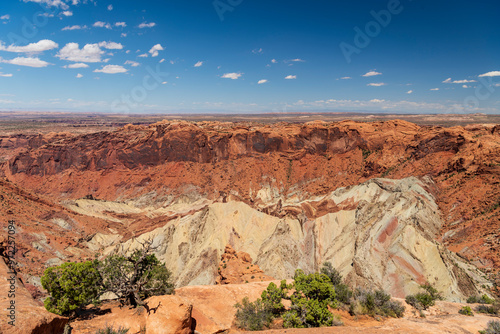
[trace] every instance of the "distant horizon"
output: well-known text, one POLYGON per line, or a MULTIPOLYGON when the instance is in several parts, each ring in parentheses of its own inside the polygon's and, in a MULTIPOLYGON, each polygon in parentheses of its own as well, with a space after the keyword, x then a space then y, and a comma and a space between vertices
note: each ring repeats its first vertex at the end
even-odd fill
POLYGON ((136 114, 177 113, 219 113, 250 114, 262 112, 358 112, 400 114, 500 114, 500 21, 497 17, 500 3, 492 0, 477 2, 463 0, 447 3, 424 0, 358 0, 343 2, 230 1, 226 0, 205 1, 57 0, 8 0, 0 4, 0 110, 28 110, 76 112, 132 113, 136 114))

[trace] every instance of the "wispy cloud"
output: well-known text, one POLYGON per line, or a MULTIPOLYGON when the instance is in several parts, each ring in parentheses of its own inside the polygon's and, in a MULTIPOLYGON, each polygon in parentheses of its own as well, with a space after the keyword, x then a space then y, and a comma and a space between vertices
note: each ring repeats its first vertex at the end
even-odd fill
POLYGON ((203 65, 203 61, 198 61, 195 65, 194 63, 194 67, 201 67, 203 65))
POLYGON ((366 85, 368 86, 379 87, 384 86, 387 84, 385 83, 370 83, 366 85))
POLYGON ((113 42, 107 42, 103 41, 98 44, 99 46, 104 48, 107 49, 123 49, 123 45, 119 43, 113 42))
POLYGON ((433 88, 429 90, 433 91, 438 91, 441 89, 437 88, 433 88))
POLYGON ((0 20, 9 20, 10 19, 10 15, 9 14, 5 14, 7 15, 0 16, 0 20))
POLYGON ((361 76, 365 77, 369 77, 374 76, 381 75, 383 74, 374 70, 372 70, 368 72, 361 76))
POLYGON ((258 82, 259 86, 261 84, 267 83, 269 81, 266 79, 261 79, 263 80, 259 80, 258 82))
POLYGON ((263 53, 263 49, 261 48, 256 49, 252 50, 252 53, 257 54, 261 54, 263 53))
POLYGON ((353 79, 351 77, 348 76, 340 78, 342 80, 346 80, 353 79))
POLYGON ((408 94, 412 94, 413 92, 413 90, 410 90, 406 93, 408 94))
POLYGON ((63 11, 61 14, 68 17, 71 16, 73 16, 73 12, 71 11, 63 11))
POLYGON ((127 22, 117 22, 116 21, 115 26, 120 27, 126 28, 125 27, 127 26, 126 23, 127 22))
POLYGON ((101 28, 112 29, 112 26, 108 23, 100 21, 98 21, 93 24, 93 27, 97 27, 101 28))
POLYGON ((149 23, 144 22, 138 25, 140 26, 137 27, 142 28, 151 28, 157 25, 156 24, 156 23, 153 22, 149 23))
POLYGON ((99 72, 109 74, 111 74, 126 73, 128 70, 123 67, 119 65, 107 65, 102 68, 103 69, 97 69, 93 71, 95 72, 99 72))
POLYGON ((475 80, 465 80, 467 79, 461 80, 457 80, 453 81, 451 80, 453 79, 449 78, 445 80, 441 83, 449 83, 458 84, 471 83, 478 82, 475 80))
POLYGON ((82 26, 78 25, 74 25, 72 26, 67 26, 63 28, 62 27, 62 31, 71 30, 81 30, 89 28, 85 25, 82 26))
POLYGON ((74 63, 76 64, 72 64, 63 66, 65 68, 75 69, 80 68, 87 68, 90 66, 84 63, 74 63))
POLYGON ((5 74, 1 72, 0 73, 0 77, 13 77, 13 74, 5 74))
POLYGON ((243 74, 244 73, 236 73, 232 72, 234 73, 226 73, 221 76, 221 78, 225 78, 235 80, 240 78, 243 74))
POLYGON ((297 76, 295 75, 289 75, 284 78, 287 80, 292 80, 297 78, 297 76))
POLYGON ((108 5, 107 9, 109 10, 107 11, 112 11, 113 9, 113 5, 109 4, 111 5, 108 5))
POLYGON ((125 65, 129 64, 133 67, 137 67, 140 66, 140 63, 134 61, 128 60, 125 63, 125 65))

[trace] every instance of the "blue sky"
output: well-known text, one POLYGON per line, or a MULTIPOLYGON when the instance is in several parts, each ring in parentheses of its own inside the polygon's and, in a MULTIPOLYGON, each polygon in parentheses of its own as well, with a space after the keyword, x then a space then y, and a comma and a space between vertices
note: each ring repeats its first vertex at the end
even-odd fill
POLYGON ((110 1, 96 0, 3 0, 0 4, 0 110, 86 111, 134 113, 221 112, 361 111, 393 113, 500 113, 500 5, 499 1, 356 0, 342 1, 178 0, 110 1))

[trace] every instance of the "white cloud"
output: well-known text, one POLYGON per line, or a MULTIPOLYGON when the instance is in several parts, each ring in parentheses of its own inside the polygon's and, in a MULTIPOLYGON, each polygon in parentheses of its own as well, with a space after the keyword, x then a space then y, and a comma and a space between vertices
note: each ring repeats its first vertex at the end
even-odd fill
POLYGON ((126 73, 128 70, 123 67, 119 65, 107 65, 102 68, 103 69, 97 69, 93 71, 95 72, 99 72, 109 74, 126 73))
POLYGON ((478 81, 472 80, 457 80, 453 81, 451 80, 453 79, 449 78, 445 80, 441 83, 451 83, 458 84, 473 83, 478 81))
POLYGON ((111 42, 107 42, 103 41, 98 44, 100 48, 101 47, 107 49, 123 49, 123 45, 119 43, 111 42))
MULTIPOLYGON (((44 4, 50 7, 52 6, 56 7, 60 7, 65 10, 69 8, 65 1, 59 0, 22 0, 25 2, 33 2, 41 4, 44 4)), ((78 1, 74 0, 73 0, 73 4, 78 3, 78 1)))
POLYGON ((126 23, 127 22, 117 22, 116 21, 115 26, 120 27, 126 28, 125 27, 127 26, 126 23))
POLYGON ((258 82, 259 86, 261 84, 267 83, 269 81, 266 79, 261 79, 263 80, 259 80, 258 82))
POLYGON ((87 68, 90 66, 84 63, 74 63, 76 64, 72 64, 63 66, 65 68, 75 69, 78 68, 87 68))
POLYGON ((121 37, 127 37, 127 33, 121 33, 121 37))
POLYGON ((410 90, 406 93, 408 94, 412 94, 413 92, 413 90, 410 90))
POLYGON ((374 71, 376 70, 372 70, 368 72, 361 76, 365 77, 369 77, 373 76, 382 75, 382 73, 378 72, 374 71))
POLYGON ((72 26, 67 26, 62 29, 62 31, 69 30, 79 30, 85 29, 89 28, 85 25, 82 26, 78 25, 74 25, 72 26))
POLYGON ((288 61, 295 62, 305 62, 305 60, 297 58, 296 59, 292 59, 288 61))
POLYGON ((162 59, 158 62, 161 63, 162 63, 166 61, 165 59, 162 59))
POLYGON ((64 11, 63 10, 62 15, 69 17, 69 16, 73 16, 73 12, 71 11, 64 11))
POLYGON ((346 80, 351 79, 353 78, 347 76, 345 77, 339 78, 342 80, 346 80))
POLYGON ((284 78, 288 80, 295 79, 298 77, 296 75, 289 75, 284 78))
POLYGON ((261 54, 263 53, 263 49, 261 48, 256 49, 252 50, 252 53, 257 54, 261 54))
POLYGON ((105 28, 110 29, 112 28, 110 24, 105 22, 99 21, 98 21, 93 24, 93 27, 105 28))
POLYGON ((376 87, 384 86, 387 84, 383 83, 371 83, 367 84, 367 86, 371 86, 376 87))
POLYGON ((201 67, 203 65, 203 61, 198 61, 195 65, 194 63, 194 67, 201 67))
POLYGON ((433 91, 438 91, 441 89, 437 88, 433 88, 429 90, 433 91))
POLYGON ((226 73, 221 76, 221 78, 225 78, 234 80, 239 79, 242 75, 244 73, 236 73, 232 72, 234 73, 226 73))
POLYGON ((144 58, 148 57, 148 54, 146 53, 136 56, 139 57, 144 57, 144 58))
POLYGON ((10 15, 9 14, 5 14, 7 15, 0 16, 0 19, 3 20, 9 20, 10 19, 10 15))
POLYGON ((78 43, 68 43, 62 48, 56 56, 63 60, 66 60, 76 62, 83 62, 88 63, 101 62, 101 55, 105 53, 105 52, 101 50, 98 44, 86 44, 81 50, 78 43))
POLYGON ((470 87, 464 84, 462 87, 463 88, 468 88, 470 87))
POLYGON ((142 28, 151 28, 157 25, 156 24, 156 23, 153 22, 149 23, 144 22, 142 23, 137 27, 142 28))
POLYGON ((159 54, 158 50, 159 51, 161 51, 165 49, 159 44, 157 44, 153 46, 149 51, 152 57, 157 57, 159 54))
POLYGON ((274 64, 278 63, 279 62, 275 59, 273 59, 270 61, 274 64))
POLYGON ((38 58, 30 57, 19 57, 9 60, 7 60, 0 58, 0 62, 16 65, 23 66, 39 68, 48 66, 50 63, 43 61, 38 58))
POLYGON ((140 66, 140 63, 134 61, 128 60, 125 63, 125 65, 129 64, 133 67, 137 67, 140 66))
POLYGON ((81 78, 84 76, 82 74, 78 73, 76 76, 76 78, 81 78))
POLYGON ((500 76, 500 71, 492 71, 490 72, 489 72, 479 75, 479 77, 495 77, 500 76))
POLYGON ((0 77, 11 77, 14 75, 12 74, 5 74, 1 72, 0 73, 0 77))
POLYGON ((111 5, 108 5, 107 9, 109 10, 107 11, 112 11, 113 9, 113 5, 109 4, 111 5))
POLYGON ((0 42, 0 50, 2 51, 22 53, 34 53, 41 52, 57 48, 58 44, 53 41, 45 39, 46 40, 40 40, 39 42, 35 43, 31 43, 26 46, 17 46, 11 45, 7 47, 0 42))

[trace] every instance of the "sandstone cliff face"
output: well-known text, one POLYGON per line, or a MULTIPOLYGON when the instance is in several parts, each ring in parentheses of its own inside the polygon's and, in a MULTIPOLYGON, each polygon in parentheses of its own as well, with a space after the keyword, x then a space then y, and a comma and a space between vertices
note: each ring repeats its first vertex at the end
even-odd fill
MULTIPOLYGON (((177 286, 215 284, 220 268, 219 260, 228 243, 236 250, 248 253, 265 273, 277 279, 285 279, 293 276, 295 269, 300 268, 308 272, 317 271, 325 261, 330 261, 353 285, 382 288, 396 296, 402 297, 419 290, 419 285, 428 281, 435 285, 448 299, 457 301, 476 292, 477 279, 486 284, 477 271, 434 241, 442 223, 437 205, 426 189, 433 184, 411 178, 400 180, 374 179, 357 186, 339 189, 330 194, 316 198, 316 201, 327 202, 338 210, 317 218, 300 220, 292 217, 280 218, 260 212, 241 202, 214 203, 194 214, 171 221, 164 226, 118 245, 107 247, 104 253, 118 252, 129 252, 140 245, 139 241, 151 239, 157 248, 156 254, 174 274, 177 286)), ((283 207, 302 207, 308 202, 291 203, 284 202, 283 207)))

